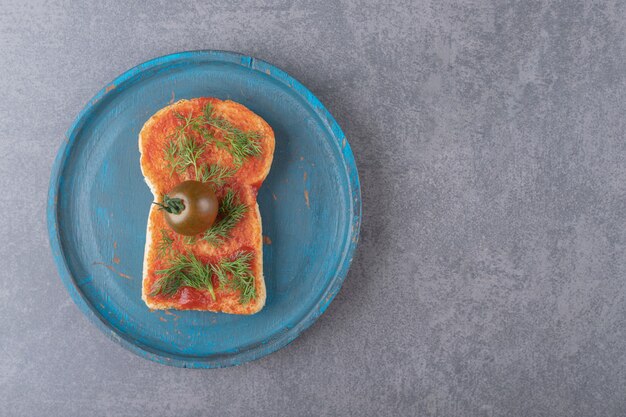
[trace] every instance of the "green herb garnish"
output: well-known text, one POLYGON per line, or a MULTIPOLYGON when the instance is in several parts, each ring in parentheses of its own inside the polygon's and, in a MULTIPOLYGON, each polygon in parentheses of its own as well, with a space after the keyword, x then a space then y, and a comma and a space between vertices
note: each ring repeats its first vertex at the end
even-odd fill
POLYGON ((250 262, 252 258, 252 253, 245 253, 240 255, 233 260, 223 261, 218 264, 212 266, 212 270, 218 278, 220 285, 226 288, 240 291, 240 303, 245 304, 256 297, 256 292, 254 284, 254 277, 250 269, 250 262))
POLYGON ((243 217, 247 210, 246 204, 241 203, 237 204, 235 201, 235 194, 233 190, 228 190, 228 191, 220 203, 219 211, 218 213, 221 217, 221 219, 205 232, 202 239, 213 245, 217 245, 227 238, 234 227, 243 217))
POLYGON ((225 179, 231 177, 236 171, 236 169, 230 169, 217 165, 211 165, 209 166, 205 165, 200 168, 200 175, 199 177, 202 182, 211 182, 217 186, 223 186, 225 182, 225 179))
POLYGON ((196 240, 195 236, 185 236, 183 239, 183 243, 187 245, 191 245, 195 244, 196 240))
POLYGON ((222 132, 224 141, 229 145, 228 149, 234 159, 236 165, 240 166, 247 157, 252 156, 256 156, 261 154, 261 147, 258 141, 261 136, 257 131, 250 131, 247 132, 235 127, 231 122, 219 116, 213 115, 213 108, 212 104, 208 103, 203 110, 204 123, 222 132))
POLYGON ((205 265, 192 254, 187 255, 180 255, 172 260, 171 265, 165 269, 156 271, 156 274, 162 276, 153 284, 150 296, 155 296, 161 294, 168 296, 173 296, 183 286, 191 287, 200 290, 208 290, 215 301, 215 296, 213 286, 211 279, 213 271, 211 265, 205 265))
POLYGON ((161 276, 152 286, 151 296, 162 294, 166 296, 174 296, 180 288, 186 286, 201 290, 208 290, 214 300, 216 299, 211 278, 214 273, 218 279, 220 286, 240 292, 240 303, 245 304, 256 298, 256 291, 254 285, 254 277, 250 268, 250 262, 254 256, 250 253, 242 253, 232 260, 224 260, 217 264, 204 265, 192 254, 179 256, 174 259, 169 267, 155 273, 161 276))
POLYGON ((174 133, 170 135, 171 139, 165 150, 165 158, 168 162, 171 168, 170 176, 175 171, 181 174, 185 172, 188 167, 193 166, 196 177, 198 179, 198 168, 197 163, 204 150, 204 145, 199 145, 193 137, 188 132, 188 128, 194 130, 198 127, 199 120, 190 116, 184 116, 179 113, 175 113, 175 117, 185 122, 181 125, 176 127, 174 133))
POLYGON ((172 248, 173 240, 168 234, 165 230, 161 230, 161 239, 159 243, 158 244, 158 252, 160 257, 163 257, 167 255, 172 253, 172 248))
POLYGON ((201 115, 194 117, 190 114, 186 116, 175 111, 174 116, 182 122, 170 136, 170 140, 165 149, 165 159, 171 167, 170 177, 174 172, 181 174, 193 166, 196 179, 204 182, 211 181, 219 186, 223 183, 225 178, 232 176, 247 157, 260 155, 261 147, 258 140, 261 136, 258 132, 252 131, 247 132, 235 127, 231 122, 219 116, 213 115, 213 107, 210 103, 205 106, 201 115), (199 166, 198 161, 205 149, 204 144, 200 145, 190 132, 198 133, 205 141, 213 142, 217 147, 227 150, 233 157, 236 168, 231 170, 216 165, 206 166, 208 165, 199 166), (218 139, 209 128, 222 131, 222 138, 218 139))

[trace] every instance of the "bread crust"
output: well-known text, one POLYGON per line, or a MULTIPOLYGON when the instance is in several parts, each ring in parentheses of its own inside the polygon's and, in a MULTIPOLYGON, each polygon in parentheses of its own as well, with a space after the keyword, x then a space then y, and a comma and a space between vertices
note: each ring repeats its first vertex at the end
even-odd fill
MULTIPOLYGON (((176 234, 167 226, 162 212, 155 205, 151 205, 147 225, 143 266, 142 299, 150 309, 169 309, 211 311, 235 314, 254 314, 263 308, 266 298, 266 289, 263 275, 262 226, 260 214, 256 198, 258 189, 269 172, 273 157, 275 142, 273 130, 264 120, 241 104, 228 100, 223 101, 215 98, 198 98, 189 100, 181 100, 157 111, 144 125, 139 134, 139 148, 141 155, 141 169, 146 182, 156 201, 180 182, 196 178, 192 167, 182 174, 172 171, 164 157, 164 148, 170 140, 169 136, 176 127, 182 123, 174 114, 198 116, 209 102, 213 107, 213 112, 227 120, 240 130, 260 132, 261 155, 254 157, 249 157, 223 187, 216 188, 216 193, 220 198, 228 188, 235 190, 239 200, 248 206, 247 212, 231 231, 228 239, 219 245, 213 246, 199 239, 193 244, 184 243, 182 236, 176 234), (168 257, 159 256, 158 245, 162 238, 163 229, 174 240, 173 247, 178 252, 190 251, 204 263, 214 263, 226 258, 231 259, 242 252, 253 253, 253 258, 250 265, 255 281, 256 298, 245 304, 240 303, 239 292, 220 287, 214 279, 215 301, 207 291, 183 287, 172 297, 150 295, 153 282, 159 277, 155 272, 167 265, 168 257)), ((227 151, 207 142, 198 164, 218 164, 230 168, 235 167, 232 157, 227 151)))

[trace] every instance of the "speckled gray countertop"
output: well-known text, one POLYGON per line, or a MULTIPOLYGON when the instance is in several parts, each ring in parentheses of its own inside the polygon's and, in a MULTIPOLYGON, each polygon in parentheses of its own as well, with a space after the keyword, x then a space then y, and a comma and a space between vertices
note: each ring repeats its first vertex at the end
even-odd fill
POLYGON ((42 2, 4 1, 0 10, 0 152, 1 156, 0 243, 0 416, 202 416, 626 416, 626 2, 399 1, 380 6, 377 1, 252 1, 215 3, 125 2, 55 0, 42 2), (256 362, 223 370, 189 370, 167 367, 141 359, 104 337, 74 306, 56 273, 47 240, 45 206, 50 169, 59 144, 75 115, 96 91, 126 69, 159 55, 190 49, 229 49, 268 60, 304 82, 327 106, 343 128, 354 150, 362 182, 363 216, 361 242, 343 289, 319 321, 288 347, 256 362))

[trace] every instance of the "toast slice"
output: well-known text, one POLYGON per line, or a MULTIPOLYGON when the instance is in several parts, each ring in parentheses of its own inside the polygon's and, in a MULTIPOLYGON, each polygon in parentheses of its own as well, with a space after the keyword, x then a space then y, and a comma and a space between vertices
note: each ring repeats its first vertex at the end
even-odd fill
POLYGON ((245 206, 244 214, 228 231, 215 238, 202 233, 192 238, 187 238, 174 232, 167 224, 163 212, 155 205, 151 205, 148 220, 143 269, 142 298, 150 309, 200 310, 236 314, 253 314, 261 310, 265 304, 266 292, 263 274, 262 235, 261 219, 256 199, 258 190, 270 170, 275 144, 273 130, 263 119, 239 103, 211 98, 197 98, 189 100, 181 100, 160 110, 145 123, 139 135, 140 162, 143 175, 156 201, 160 201, 164 194, 185 180, 199 180, 211 182, 221 206, 224 198, 229 193, 235 196, 234 201, 245 206), (215 273, 209 273, 213 290, 182 285, 173 292, 164 293, 157 290, 164 276, 164 271, 180 256, 193 256, 211 271, 212 266, 237 259, 243 255, 247 258, 248 286, 245 291, 236 285, 229 285, 233 277, 228 272, 220 277, 215 273), (168 149, 181 131, 201 149, 195 166, 176 165, 168 154, 168 149), (230 141, 236 138, 237 132, 252 133, 256 148, 253 155, 238 155, 230 141), (212 124, 205 121, 210 119, 218 121, 212 124))

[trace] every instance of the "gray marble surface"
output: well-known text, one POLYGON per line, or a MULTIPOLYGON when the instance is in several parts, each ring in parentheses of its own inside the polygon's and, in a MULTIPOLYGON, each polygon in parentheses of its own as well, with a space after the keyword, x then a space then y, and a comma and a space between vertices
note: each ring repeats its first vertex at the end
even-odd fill
POLYGON ((391 1, 383 6, 376 1, 227 1, 218 3, 126 2, 53 0, 44 2, 3 1, 0 10, 0 171, 1 197, 0 297, 0 415, 13 416, 244 416, 626 416, 626 3, 617 1, 391 1), (110 341, 83 317, 60 282, 51 258, 45 225, 46 197, 50 168, 63 135, 78 111, 96 91, 126 69, 156 56, 189 49, 227 49, 252 55, 280 66, 307 85, 330 109, 347 134, 356 156, 362 184, 364 214, 360 247, 342 291, 317 323, 288 347, 254 363, 223 370, 189 370, 166 367, 141 359, 110 341))

